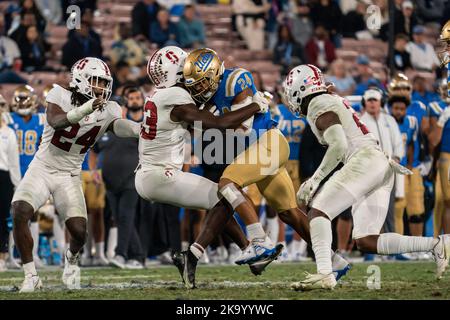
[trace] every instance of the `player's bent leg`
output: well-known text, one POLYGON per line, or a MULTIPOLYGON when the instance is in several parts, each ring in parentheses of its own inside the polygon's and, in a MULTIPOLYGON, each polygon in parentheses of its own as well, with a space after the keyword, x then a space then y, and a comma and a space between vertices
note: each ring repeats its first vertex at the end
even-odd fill
POLYGON ((232 205, 246 225, 250 239, 261 239, 266 237, 265 233, 261 225, 258 221, 258 216, 253 206, 247 201, 241 201, 244 199, 238 194, 243 192, 239 189, 260 181, 278 173, 281 167, 283 168, 289 157, 289 144, 279 130, 275 129, 271 129, 264 133, 258 140, 247 149, 236 157, 233 162, 225 170, 219 182, 219 191, 232 205))
POLYGON ((418 252, 431 252, 435 259, 437 266, 436 277, 440 279, 448 264, 450 251, 450 238, 446 235, 437 238, 413 236, 406 236, 395 233, 387 233, 379 234, 384 222, 386 216, 389 203, 389 195, 391 188, 391 181, 387 181, 385 186, 383 186, 353 206, 353 211, 354 227, 353 236, 359 249, 364 252, 371 253, 375 253, 385 255, 418 252))
POLYGON ((34 291, 42 288, 42 283, 37 273, 33 260, 32 250, 33 248, 33 239, 28 224, 34 215, 34 210, 32 206, 26 202, 21 200, 12 202, 13 222, 13 230, 14 240, 21 257, 25 275, 25 278, 22 284, 20 291, 22 293, 34 292, 34 291))
POLYGON ((248 201, 243 202, 239 196, 237 187, 241 188, 252 184, 257 183, 259 190, 259 183, 264 180, 269 179, 275 175, 279 174, 280 170, 286 172, 285 165, 289 157, 289 145, 284 137, 278 130, 272 129, 263 134, 259 139, 257 143, 252 144, 246 151, 242 153, 226 168, 219 184, 219 189, 221 193, 233 206, 245 223, 247 227, 248 235, 252 242, 236 262, 238 264, 253 264, 260 261, 264 267, 278 256, 281 252, 282 248, 281 244, 274 246, 271 240, 265 233, 260 222, 258 222, 258 216, 252 204, 248 201), (235 205, 232 204, 236 201, 235 205))
POLYGON ((32 253, 33 245, 33 239, 29 227, 29 222, 33 218, 34 214, 34 210, 32 206, 28 203, 24 201, 16 201, 12 203, 13 227, 14 240, 21 257, 22 263, 26 264, 33 261, 32 253))

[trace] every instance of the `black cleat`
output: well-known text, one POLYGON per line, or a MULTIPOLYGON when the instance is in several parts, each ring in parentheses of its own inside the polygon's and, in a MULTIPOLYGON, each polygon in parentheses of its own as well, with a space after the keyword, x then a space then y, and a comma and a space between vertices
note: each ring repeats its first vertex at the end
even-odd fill
POLYGON ((183 272, 183 277, 185 285, 187 289, 194 289, 196 288, 195 283, 195 277, 196 269, 198 261, 197 257, 189 250, 188 251, 182 252, 183 258, 184 267, 183 272))
POLYGON ((264 259, 249 265, 251 272, 256 276, 261 275, 262 273, 269 264, 278 258, 278 257, 281 253, 283 249, 283 245, 282 244, 278 244, 275 246, 275 250, 276 249, 273 254, 268 257, 264 259))
POLYGON ((185 283, 184 276, 183 278, 184 264, 184 256, 182 252, 173 252, 172 255, 172 259, 173 263, 177 268, 180 274, 183 283, 185 283))

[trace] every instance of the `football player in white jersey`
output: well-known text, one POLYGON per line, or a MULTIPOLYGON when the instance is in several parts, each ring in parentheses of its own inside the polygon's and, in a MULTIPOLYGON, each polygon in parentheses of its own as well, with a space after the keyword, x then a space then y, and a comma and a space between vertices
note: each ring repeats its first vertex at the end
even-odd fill
POLYGON ((444 235, 437 238, 403 236, 395 233, 380 233, 386 216, 395 173, 410 174, 411 172, 386 156, 381 150, 377 141, 342 97, 328 93, 324 78, 320 69, 312 65, 300 65, 291 70, 284 83, 284 98, 293 113, 300 113, 306 116, 312 130, 320 143, 329 146, 319 167, 311 178, 302 184, 297 194, 298 203, 304 203, 311 208, 308 213, 312 246, 316 258, 317 274, 308 274, 305 280, 292 284, 295 290, 332 289, 337 283, 332 273, 331 250, 332 236, 331 221, 347 208, 351 206, 354 224, 353 236, 359 249, 364 252, 387 255, 411 252, 422 252, 431 251, 437 264, 436 278, 440 279, 449 262, 450 246, 450 236, 444 235), (343 163, 342 168, 336 171, 339 163, 343 163))
POLYGON ((201 176, 181 171, 184 160, 185 135, 187 126, 197 121, 201 122, 203 128, 234 129, 239 128, 242 122, 259 112, 267 112, 270 102, 258 95, 249 106, 217 117, 207 110, 200 110, 196 105, 189 92, 184 89, 181 83, 183 77, 182 70, 187 53, 175 46, 170 46, 158 50, 150 59, 148 65, 148 72, 150 79, 156 84, 157 89, 153 96, 146 99, 144 107, 144 117, 139 142, 140 164, 136 173, 135 183, 138 193, 145 199, 169 204, 185 208, 213 210, 206 217, 202 234, 188 251, 174 256, 174 263, 178 268, 187 287, 195 287, 195 270, 197 259, 196 254, 201 255, 209 243, 223 230, 244 250, 249 243, 235 219, 228 220, 232 217, 233 212, 227 203, 219 198, 217 184, 201 176))
POLYGON ((42 283, 37 274, 32 255, 33 242, 28 224, 38 209, 53 195, 55 209, 63 216, 70 235, 70 245, 65 254, 65 265, 62 280, 70 288, 79 288, 80 272, 78 265, 79 253, 85 242, 87 231, 86 225, 87 215, 80 177, 81 165, 87 151, 105 131, 110 130, 120 137, 139 137, 140 124, 122 118, 121 109, 118 104, 109 100, 113 81, 108 67, 101 59, 87 57, 76 62, 72 68, 72 78, 68 89, 56 85, 46 96, 47 106, 44 131, 41 144, 24 177, 15 192, 12 202, 15 242, 21 256, 25 277, 20 292, 31 292, 42 287, 42 283))

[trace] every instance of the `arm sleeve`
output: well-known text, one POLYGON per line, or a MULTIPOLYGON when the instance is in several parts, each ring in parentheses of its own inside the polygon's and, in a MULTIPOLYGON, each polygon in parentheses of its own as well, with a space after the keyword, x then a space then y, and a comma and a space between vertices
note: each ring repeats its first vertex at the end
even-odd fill
POLYGON ((343 161, 347 152, 348 148, 348 144, 346 135, 343 128, 341 124, 334 124, 326 129, 323 135, 324 140, 327 144, 328 148, 323 159, 321 163, 315 172, 312 178, 313 179, 320 183, 326 177, 337 167, 339 163, 343 161))
POLYGON ((10 177, 13 184, 16 188, 18 186, 21 179, 20 166, 19 159, 19 155, 17 139, 15 134, 11 129, 8 141, 9 142, 8 151, 8 157, 10 177))

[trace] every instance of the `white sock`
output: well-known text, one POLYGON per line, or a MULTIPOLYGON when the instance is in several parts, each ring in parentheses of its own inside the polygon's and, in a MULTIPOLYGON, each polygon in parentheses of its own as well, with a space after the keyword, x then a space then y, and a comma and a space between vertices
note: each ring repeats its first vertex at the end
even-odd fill
POLYGON ((104 242, 102 241, 100 242, 99 242, 95 244, 96 250, 96 255, 94 255, 98 258, 104 258, 104 242))
POLYGON ((32 251, 33 257, 38 257, 39 239, 39 224, 36 222, 31 222, 30 225, 30 230, 33 241, 33 249, 32 251))
POLYGON ((115 250, 117 246, 118 231, 117 227, 111 227, 109 231, 108 240, 107 256, 110 260, 111 259, 115 256, 115 250))
POLYGON ((37 275, 37 273, 34 262, 33 261, 25 264, 23 264, 23 268, 24 270, 25 276, 28 274, 37 275))
POLYGON ((205 252, 205 249, 199 244, 195 242, 190 246, 190 250, 194 255, 197 259, 200 259, 205 252))
POLYGON ((260 239, 261 238, 265 238, 266 236, 266 235, 262 226, 260 222, 256 222, 258 223, 251 224, 246 226, 247 231, 249 240, 252 240, 256 238, 260 239))
POLYGON ((324 217, 316 217, 310 221, 310 231, 312 244, 312 248, 315 254, 317 268, 317 272, 321 274, 330 274, 332 271, 331 248, 332 240, 332 236, 331 221, 324 217))
POLYGON ((278 217, 274 217, 276 218, 267 218, 266 221, 267 221, 266 228, 267 234, 272 241, 272 242, 276 243, 278 240, 279 228, 278 217))
POLYGON ((377 253, 386 255, 391 254, 397 254, 415 252, 424 252, 432 250, 438 241, 437 239, 430 237, 405 236, 395 233, 384 233, 379 236, 377 243, 377 253))
POLYGON ((189 242, 187 241, 182 241, 181 246, 181 250, 183 251, 187 251, 189 248, 189 242))

